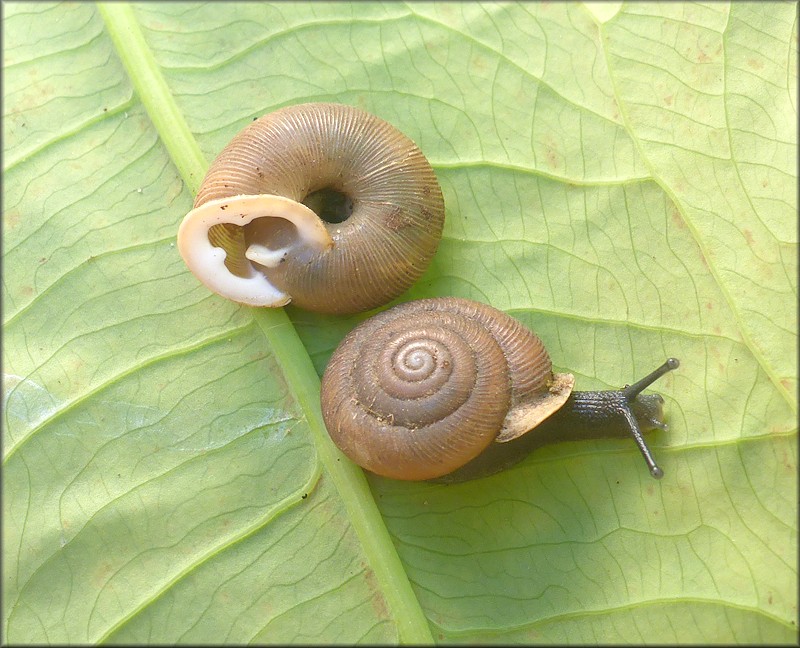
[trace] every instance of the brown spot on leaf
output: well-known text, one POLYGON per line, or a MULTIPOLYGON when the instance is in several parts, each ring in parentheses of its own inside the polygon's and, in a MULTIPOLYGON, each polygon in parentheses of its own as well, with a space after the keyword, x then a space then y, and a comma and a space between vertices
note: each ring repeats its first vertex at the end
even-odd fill
POLYGON ((668 214, 673 225, 680 229, 686 229, 686 224, 680 212, 676 206, 673 203, 668 210, 668 214))
POLYGON ((793 474, 795 471, 795 458, 793 454, 790 455, 788 451, 785 448, 781 450, 781 463, 786 471, 788 473, 793 474))
POLYGON ((378 583, 373 570, 366 562, 362 561, 361 565, 364 570, 364 578, 368 589, 371 593, 371 602, 377 618, 384 619, 389 617, 388 609, 381 586, 378 583))
POLYGON ((486 60, 480 55, 477 54, 472 57, 471 61, 471 65, 474 70, 479 71, 485 70, 487 67, 486 60))
POLYGON ((11 229, 19 225, 20 217, 20 213, 17 209, 13 209, 5 212, 4 217, 4 224, 7 228, 11 229))
POLYGON ((543 143, 544 153, 547 164, 548 167, 552 169, 560 169, 562 165, 561 162, 562 156, 558 149, 557 142, 552 137, 548 137, 543 143))
POLYGON ((706 63, 712 61, 711 57, 706 54, 703 50, 699 50, 696 59, 698 63, 706 63))
POLYGON ((92 571, 90 580, 93 588, 99 591, 103 589, 106 585, 113 572, 113 568, 110 562, 104 561, 92 571))

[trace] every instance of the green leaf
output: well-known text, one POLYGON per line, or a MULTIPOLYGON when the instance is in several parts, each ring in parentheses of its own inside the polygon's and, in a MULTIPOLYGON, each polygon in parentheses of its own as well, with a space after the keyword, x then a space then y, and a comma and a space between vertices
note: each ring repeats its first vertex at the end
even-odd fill
POLYGON ((797 13, 793 3, 499 4, 314 3, 4 4, 3 387, 3 635, 12 643, 477 642, 694 642, 797 643, 797 13), (430 270, 401 300, 438 295, 469 296, 505 310, 539 333, 559 370, 570 369, 582 390, 630 383, 672 354, 682 366, 653 387, 665 397, 670 430, 650 437, 666 478, 651 480, 633 444, 621 441, 565 443, 541 449, 510 470, 486 479, 453 486, 367 478, 330 444, 318 411, 319 376, 340 338, 367 314, 342 319, 288 309, 252 311, 211 294, 186 270, 174 246, 175 233, 210 160, 252 117, 303 101, 336 101, 360 106, 393 123, 421 146, 441 180, 448 212, 444 238, 430 270))

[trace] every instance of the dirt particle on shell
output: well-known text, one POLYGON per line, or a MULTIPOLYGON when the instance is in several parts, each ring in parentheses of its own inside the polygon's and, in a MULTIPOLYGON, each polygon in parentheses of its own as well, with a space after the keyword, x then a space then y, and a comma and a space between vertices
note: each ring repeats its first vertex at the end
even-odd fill
POLYGON ((385 223, 386 227, 394 231, 397 231, 406 227, 410 226, 413 222, 405 210, 398 206, 393 206, 387 216, 385 223))

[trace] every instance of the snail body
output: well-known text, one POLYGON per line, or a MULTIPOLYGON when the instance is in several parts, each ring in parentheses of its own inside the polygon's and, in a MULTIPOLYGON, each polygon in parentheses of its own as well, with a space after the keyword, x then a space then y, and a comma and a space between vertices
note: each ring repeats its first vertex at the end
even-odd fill
POLYGON ((349 458, 369 471, 394 479, 461 481, 501 470, 543 443, 572 438, 633 436, 655 478, 663 476, 642 439, 641 429, 665 428, 662 411, 663 399, 657 395, 643 395, 639 393, 661 375, 679 366, 674 358, 636 384, 615 391, 575 392, 573 374, 553 374, 551 360, 541 340, 509 315, 481 303, 456 298, 436 298, 404 303, 374 316, 351 331, 333 353, 322 380, 321 401, 323 415, 330 437, 349 458))
POLYGON ((179 251, 192 272, 212 290, 235 301, 256 306, 281 306, 291 301, 304 309, 330 313, 353 313, 381 306, 406 290, 423 274, 436 250, 443 228, 444 202, 436 176, 419 148, 390 124, 359 109, 341 104, 311 103, 282 108, 251 123, 231 141, 211 165, 198 192, 194 206, 182 222, 178 236, 179 251))

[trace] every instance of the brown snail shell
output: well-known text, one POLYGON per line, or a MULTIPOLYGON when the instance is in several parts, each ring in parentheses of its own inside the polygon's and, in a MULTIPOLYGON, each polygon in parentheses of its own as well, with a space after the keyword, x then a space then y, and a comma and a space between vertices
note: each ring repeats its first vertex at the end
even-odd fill
POLYGON ((448 474, 479 455, 492 441, 512 441, 558 410, 570 396, 575 380, 571 374, 553 375, 551 361, 540 339, 511 317, 484 304, 456 298, 437 298, 405 303, 374 316, 352 331, 334 352, 322 380, 321 400, 323 416, 332 439, 354 462, 375 473, 397 479, 418 480, 435 478, 448 474))
POLYGON ((437 248, 443 227, 444 205, 441 190, 432 168, 416 144, 388 123, 355 107, 328 103, 309 103, 283 108, 254 121, 238 134, 213 162, 201 186, 193 207, 180 226, 177 246, 190 269, 210 289, 237 302, 258 306, 281 306, 291 301, 302 308, 326 313, 353 313, 381 306, 408 289, 424 272, 437 248), (326 222, 315 211, 324 213, 332 203, 343 222, 326 222))
POLYGON ((370 471, 390 478, 410 480, 433 479, 450 483, 483 477, 508 468, 539 446, 555 442, 592 439, 633 438, 653 478, 664 477, 643 437, 644 430, 669 429, 663 418, 663 397, 641 392, 681 363, 672 357, 639 380, 618 389, 595 391, 575 391, 573 374, 553 374, 549 356, 539 338, 507 314, 475 301, 453 298, 435 298, 400 304, 366 321, 348 334, 332 355, 322 380, 321 409, 330 437, 350 459, 370 471))

